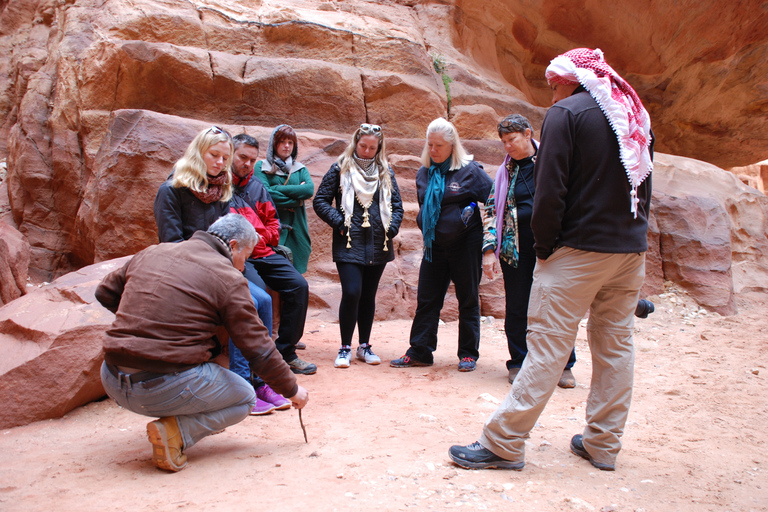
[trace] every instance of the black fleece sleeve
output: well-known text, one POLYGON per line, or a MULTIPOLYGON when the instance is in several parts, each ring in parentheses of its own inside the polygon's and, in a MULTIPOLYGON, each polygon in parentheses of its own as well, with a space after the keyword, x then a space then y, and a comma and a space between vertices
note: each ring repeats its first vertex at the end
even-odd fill
POLYGON ((324 176, 313 200, 313 209, 319 218, 335 229, 339 229, 343 227, 344 223, 344 217, 337 207, 332 205, 340 185, 339 168, 335 163, 324 176))
POLYGON ((168 242, 180 242, 184 240, 181 206, 177 190, 171 185, 168 180, 159 187, 154 204, 154 212, 158 233, 158 238, 161 243, 168 242))
POLYGON ((390 172, 392 183, 392 212, 388 236, 393 239, 398 234, 400 226, 402 222, 404 211, 401 197, 394 173, 390 167, 390 172))
POLYGON ((554 106, 547 112, 542 129, 541 142, 534 170, 535 193, 531 225, 535 240, 534 249, 538 258, 545 260, 551 255, 555 248, 561 232, 563 216, 566 208, 566 199, 569 175, 574 150, 575 126, 572 114, 568 110, 554 106))

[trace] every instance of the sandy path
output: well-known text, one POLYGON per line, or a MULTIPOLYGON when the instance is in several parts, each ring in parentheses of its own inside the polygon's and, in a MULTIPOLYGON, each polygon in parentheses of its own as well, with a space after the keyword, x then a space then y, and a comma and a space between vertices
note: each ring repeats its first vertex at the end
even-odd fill
MULTIPOLYGON (((483 324, 479 369, 471 373, 456 372, 456 322, 442 326, 434 368, 393 369, 384 364, 375 368, 356 362, 345 371, 331 367, 337 348, 338 326, 318 311, 308 322, 306 358, 320 365, 317 375, 299 377, 312 396, 304 415, 310 442, 304 445, 296 410, 249 418, 188 450, 189 466, 178 475, 156 470, 149 461, 150 450, 145 433, 146 418, 122 410, 109 401, 88 404, 64 417, 0 432, 0 511, 275 510, 437 510, 453 508, 482 510, 687 511, 768 511, 768 400, 765 388, 768 353, 768 297, 756 294, 739 298, 740 315, 727 318, 697 314, 682 295, 672 293, 655 299, 658 312, 636 323, 637 356, 634 400, 616 473, 600 472, 568 451, 568 440, 582 429, 591 370, 584 329, 577 340, 576 389, 556 391, 529 440, 524 471, 466 471, 453 466, 446 455, 449 445, 475 441, 486 417, 509 390, 503 361, 507 356, 501 321, 483 324)), ((387 361, 404 353, 410 321, 377 322, 373 336, 375 351, 387 361)))

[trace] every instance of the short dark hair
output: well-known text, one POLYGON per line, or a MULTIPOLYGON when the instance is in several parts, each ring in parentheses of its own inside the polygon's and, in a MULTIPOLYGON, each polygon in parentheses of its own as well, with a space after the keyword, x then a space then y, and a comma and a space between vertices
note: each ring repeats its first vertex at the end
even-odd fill
POLYGON ((529 121, 525 116, 518 114, 514 114, 506 117, 498 124, 497 128, 500 139, 503 134, 516 132, 517 133, 524 133, 526 129, 530 129, 533 136, 533 129, 529 121))
POLYGON ((244 144, 253 147, 258 150, 259 148, 259 142, 253 137, 245 133, 241 133, 233 137, 234 150, 238 148, 244 144))
POLYGON ((281 141, 285 139, 289 139, 293 141, 294 147, 298 147, 297 140, 297 136, 295 132, 292 127, 288 125, 284 125, 275 131, 274 138, 274 146, 278 145, 281 141))

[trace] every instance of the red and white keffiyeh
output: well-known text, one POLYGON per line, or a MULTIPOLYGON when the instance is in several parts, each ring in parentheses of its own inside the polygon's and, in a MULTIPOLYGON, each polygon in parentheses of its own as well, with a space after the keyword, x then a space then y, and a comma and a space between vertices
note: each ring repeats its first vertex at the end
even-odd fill
POLYGON ((637 218, 637 187, 649 176, 653 169, 653 165, 650 155, 651 129, 649 116, 634 89, 605 62, 603 52, 599 49, 578 48, 569 51, 553 59, 547 68, 545 75, 548 83, 571 84, 580 83, 596 101, 615 132, 619 143, 621 159, 632 187, 631 196, 631 211, 637 218))

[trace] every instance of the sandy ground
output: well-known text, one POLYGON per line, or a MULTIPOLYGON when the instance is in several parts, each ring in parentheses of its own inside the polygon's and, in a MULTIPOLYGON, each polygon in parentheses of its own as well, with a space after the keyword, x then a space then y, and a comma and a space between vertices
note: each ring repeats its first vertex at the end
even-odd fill
MULTIPOLYGON (((507 356, 502 321, 484 321, 478 370, 469 374, 456 372, 456 322, 441 326, 435 367, 394 369, 385 364, 374 367, 357 362, 345 370, 332 368, 338 341, 338 325, 323 312, 314 312, 308 322, 305 357, 321 367, 316 375, 299 377, 312 396, 303 413, 310 443, 304 444, 296 409, 248 419, 188 450, 189 466, 177 475, 159 471, 151 464, 144 417, 122 410, 109 400, 90 404, 62 417, 0 432, 0 511, 275 510, 439 510, 443 509, 561 511, 768 511, 768 401, 764 387, 768 373, 768 296, 754 294, 738 298, 740 315, 726 318, 700 312, 681 294, 673 292, 654 298, 658 310, 650 318, 636 321, 635 395, 616 472, 601 472, 567 450, 571 436, 582 431, 591 370, 585 332, 581 328, 576 347, 579 360, 574 370, 579 385, 573 390, 557 389, 528 441, 526 468, 522 471, 485 470, 468 472, 453 465, 446 454, 450 445, 476 441, 485 419, 509 390, 504 362, 507 356)), ((385 362, 404 353, 410 321, 391 321, 374 324, 374 347, 385 362)))

